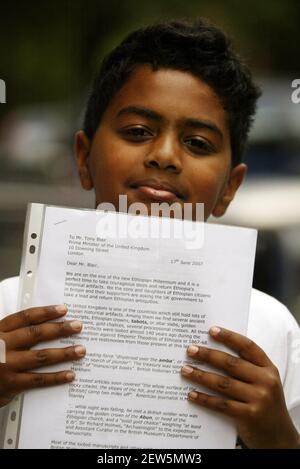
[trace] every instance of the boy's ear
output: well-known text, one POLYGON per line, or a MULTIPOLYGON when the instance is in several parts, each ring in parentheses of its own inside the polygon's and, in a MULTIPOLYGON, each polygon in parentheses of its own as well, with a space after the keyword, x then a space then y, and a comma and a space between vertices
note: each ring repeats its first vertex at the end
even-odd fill
POLYGON ((225 214, 226 211, 231 202, 234 198, 236 192, 242 183, 245 177, 247 170, 247 166, 242 163, 232 169, 224 191, 213 210, 212 213, 215 217, 220 217, 225 214))
POLYGON ((94 186, 89 167, 89 156, 90 152, 91 144, 89 140, 84 131, 80 130, 80 131, 76 132, 75 136, 74 145, 74 151, 76 159, 77 168, 82 187, 86 190, 91 190, 94 186))

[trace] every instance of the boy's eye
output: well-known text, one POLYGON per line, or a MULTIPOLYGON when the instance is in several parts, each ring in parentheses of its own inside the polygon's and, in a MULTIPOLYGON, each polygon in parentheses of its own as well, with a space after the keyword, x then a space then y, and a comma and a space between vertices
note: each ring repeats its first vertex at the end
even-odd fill
POLYGON ((135 140, 142 139, 146 137, 152 136, 151 132, 143 127, 133 127, 131 128, 123 129, 121 132, 121 133, 130 138, 135 140))
POLYGON ((196 138, 190 138, 185 140, 185 143, 190 147, 192 147, 192 151, 194 151, 201 154, 208 153, 212 153, 215 151, 213 146, 206 141, 202 139, 196 138))

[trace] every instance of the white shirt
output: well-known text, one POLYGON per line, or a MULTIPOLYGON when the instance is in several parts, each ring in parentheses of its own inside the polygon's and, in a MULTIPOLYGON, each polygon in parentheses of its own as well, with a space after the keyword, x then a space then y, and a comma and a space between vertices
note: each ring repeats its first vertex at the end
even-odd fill
MULTIPOLYGON (((285 306, 272 297, 252 288, 249 316, 247 336, 260 346, 279 370, 288 409, 296 427, 300 433, 300 329, 295 319, 285 306)), ((13 277, 0 282, 0 319, 7 315, 17 311, 17 302, 19 278, 13 277)))

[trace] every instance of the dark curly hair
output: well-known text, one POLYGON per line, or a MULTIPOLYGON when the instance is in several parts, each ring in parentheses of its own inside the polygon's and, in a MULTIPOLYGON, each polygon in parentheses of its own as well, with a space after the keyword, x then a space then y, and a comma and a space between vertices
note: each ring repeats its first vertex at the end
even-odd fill
POLYGON ((114 49, 104 58, 99 71, 95 79, 87 104, 84 121, 84 130, 89 139, 92 140, 101 120, 103 114, 115 94, 123 86, 137 66, 149 63, 154 71, 165 68, 189 72, 207 83, 218 95, 227 114, 230 134, 232 159, 232 166, 236 165, 241 161, 247 140, 248 133, 256 110, 256 102, 260 94, 260 90, 253 82, 250 71, 239 57, 233 50, 230 41, 223 31, 211 24, 205 19, 199 18, 193 22, 173 20, 155 24, 139 29, 131 33, 114 49))

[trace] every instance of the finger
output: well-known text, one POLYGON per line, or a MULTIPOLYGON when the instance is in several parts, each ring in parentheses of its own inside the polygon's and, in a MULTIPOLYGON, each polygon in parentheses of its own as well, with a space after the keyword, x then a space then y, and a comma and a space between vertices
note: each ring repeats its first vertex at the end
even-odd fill
POLYGON ((21 328, 27 327, 33 325, 39 324, 47 321, 54 320, 65 315, 67 311, 67 307, 64 305, 59 305, 55 306, 36 307, 27 309, 10 315, 5 317, 4 319, 0 320, 0 332, 9 332, 21 328))
POLYGON ((232 331, 222 328, 216 327, 212 327, 209 332, 212 337, 217 341, 226 345, 239 354, 243 358, 259 366, 268 366, 272 364, 270 360, 263 350, 254 342, 250 339, 242 335, 232 331))
POLYGON ((15 371, 24 371, 34 369, 45 366, 48 366, 64 362, 76 360, 83 358, 87 350, 81 345, 80 345, 63 348, 44 349, 38 350, 33 350, 18 352, 12 352, 8 354, 7 364, 9 368, 15 371))
POLYGON ((189 365, 184 365, 181 370, 181 373, 184 377, 192 380, 214 391, 222 393, 231 398, 236 399, 242 402, 249 402, 253 400, 255 396, 254 397, 253 387, 249 384, 239 381, 229 377, 220 375, 215 373, 207 372, 193 367, 189 365))
POLYGON ((234 377, 249 383, 258 382, 261 378, 261 368, 243 359, 221 351, 193 344, 188 347, 187 353, 190 357, 203 363, 206 363, 216 368, 223 370, 233 377, 234 377))
POLYGON ((65 321, 63 322, 51 323, 36 325, 34 325, 11 332, 7 333, 5 339, 8 349, 21 350, 31 347, 39 343, 64 337, 68 337, 81 331, 82 327, 82 323, 79 321, 65 321))
POLYGON ((72 382, 75 378, 75 374, 71 369, 66 371, 51 373, 14 373, 14 391, 21 392, 30 389, 47 387, 72 382))
POLYGON ((248 407, 247 404, 214 396, 211 396, 194 390, 189 393, 188 398, 191 401, 204 407, 217 411, 234 418, 238 418, 246 415, 248 407))

